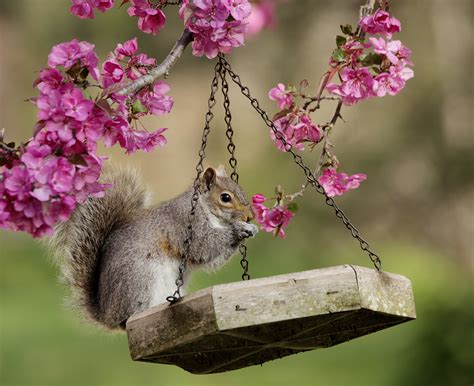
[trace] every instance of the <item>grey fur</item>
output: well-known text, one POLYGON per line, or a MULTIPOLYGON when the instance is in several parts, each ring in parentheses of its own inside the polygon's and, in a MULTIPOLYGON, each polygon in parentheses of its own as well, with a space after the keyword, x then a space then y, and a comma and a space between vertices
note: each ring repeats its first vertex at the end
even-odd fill
MULTIPOLYGON (((192 188, 171 200, 154 207, 148 207, 147 202, 148 193, 132 171, 114 170, 105 175, 104 180, 114 185, 103 198, 91 198, 77 208, 70 219, 59 226, 53 239, 52 246, 61 258, 60 263, 65 280, 72 288, 75 302, 90 319, 110 328, 123 328, 126 320, 134 313, 166 301, 166 296, 174 292, 180 259, 185 252, 185 242, 192 195, 192 188)), ((193 226, 193 240, 188 257, 188 271, 201 267, 212 269, 218 268, 228 260, 245 238, 255 235, 258 229, 248 222, 254 218, 245 192, 220 169, 216 171, 210 168, 201 182, 200 193, 193 226), (225 205, 219 198, 222 191, 230 192, 233 197, 232 206, 225 205)))

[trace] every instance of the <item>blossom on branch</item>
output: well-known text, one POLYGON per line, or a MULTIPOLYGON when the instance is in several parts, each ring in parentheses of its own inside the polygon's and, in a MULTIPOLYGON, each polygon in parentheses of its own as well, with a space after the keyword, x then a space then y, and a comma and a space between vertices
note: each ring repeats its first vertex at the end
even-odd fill
POLYGON ((80 18, 85 19, 92 19, 95 17, 94 12, 95 8, 101 12, 104 12, 112 8, 114 4, 114 0, 71 0, 72 4, 70 10, 71 14, 75 15, 80 18))
POLYGON ((365 16, 360 20, 359 25, 362 30, 367 33, 373 35, 379 33, 386 35, 391 38, 392 34, 396 33, 401 31, 401 24, 399 20, 394 17, 390 16, 388 12, 378 9, 374 14, 365 16))
POLYGON ((349 177, 346 173, 339 173, 333 168, 328 168, 323 171, 322 175, 318 178, 318 182, 322 185, 328 197, 338 196, 342 195, 349 190, 358 188, 362 181, 366 180, 367 176, 362 173, 355 174, 349 177))
POLYGON ((256 220, 265 232, 274 233, 275 237, 277 235, 283 239, 286 235, 284 229, 288 226, 290 221, 294 215, 288 208, 287 206, 281 205, 277 205, 271 208, 266 207, 264 203, 268 199, 263 195, 257 194, 252 197, 252 208, 256 216, 256 220))
POLYGON ((166 21, 166 17, 163 11, 155 4, 150 0, 130 0, 131 5, 127 11, 129 16, 134 16, 138 17, 138 26, 140 30, 148 34, 157 35, 165 25, 166 21))
POLYGON ((301 114, 290 113, 273 121, 277 130, 278 135, 272 130, 270 130, 270 134, 277 148, 282 151, 287 151, 294 147, 299 150, 304 150, 305 143, 317 144, 321 139, 321 133, 319 127, 311 122, 311 118, 307 115, 301 114))
POLYGON ((244 35, 246 31, 249 17, 251 13, 252 7, 248 0, 183 0, 179 13, 185 24, 186 28, 193 33, 194 38, 192 43, 193 53, 196 56, 206 56, 210 59, 214 58, 220 53, 228 54, 235 48, 244 45, 244 35))
POLYGON ((107 93, 98 96, 93 100, 84 93, 90 87, 89 76, 101 82, 103 88, 109 88, 125 80, 133 80, 146 73, 149 67, 156 64, 155 60, 137 52, 137 41, 133 39, 117 46, 104 63, 101 75, 98 68, 98 59, 92 44, 75 40, 54 46, 48 58, 49 68, 43 69, 34 83, 40 94, 31 100, 38 109, 38 120, 33 137, 26 144, 15 149, 9 154, 4 150, 0 153, 0 228, 25 231, 36 237, 52 234, 55 223, 68 219, 77 205, 91 196, 101 197, 108 185, 98 182, 105 158, 97 154, 98 141, 102 139, 106 148, 117 143, 129 153, 139 150, 150 151, 167 143, 163 134, 167 128, 160 128, 151 132, 134 127, 139 117, 148 114, 161 115, 170 112, 174 102, 167 94, 171 88, 165 82, 160 81, 130 97, 107 93))
POLYGON ((410 60, 411 50, 404 46, 400 40, 391 40, 393 33, 400 31, 400 22, 385 11, 378 9, 374 14, 363 17, 358 24, 361 30, 369 35, 382 34, 382 37, 369 36, 369 43, 365 42, 363 38, 353 33, 351 26, 341 26, 344 36, 338 36, 336 40, 337 48, 330 59, 331 73, 339 75, 340 83, 327 83, 326 88, 330 93, 340 96, 345 105, 349 105, 378 96, 395 95, 403 89, 407 80, 414 76, 413 70, 409 67, 414 65, 410 60))

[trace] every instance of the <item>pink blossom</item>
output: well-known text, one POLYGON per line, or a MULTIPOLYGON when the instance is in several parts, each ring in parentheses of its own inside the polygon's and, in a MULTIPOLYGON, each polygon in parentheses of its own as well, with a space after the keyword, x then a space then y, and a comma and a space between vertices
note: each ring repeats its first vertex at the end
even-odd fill
POLYGON ((170 112, 173 106, 174 101, 170 96, 164 95, 170 91, 170 86, 166 82, 162 81, 157 81, 153 87, 153 91, 150 92, 146 91, 138 96, 142 102, 149 112, 155 115, 162 115, 170 112))
POLYGON ((365 16, 360 20, 359 25, 364 32, 371 34, 375 34, 379 33, 384 34, 391 38, 392 33, 400 32, 401 27, 400 21, 394 17, 391 17, 389 13, 380 9, 378 9, 374 14, 365 16))
POLYGON ((131 16, 136 16, 139 18, 138 22, 138 26, 141 31, 151 34, 156 35, 164 26, 166 22, 166 17, 162 10, 158 8, 149 0, 130 0, 131 5, 128 10, 128 14, 131 16))
POLYGON ((114 0, 72 0, 72 5, 70 9, 70 13, 84 19, 89 18, 91 19, 95 17, 94 10, 96 7, 99 11, 104 12, 112 8, 114 4, 114 0))
POLYGON ((24 199, 28 197, 31 190, 32 184, 31 176, 27 168, 23 164, 15 166, 4 174, 4 187, 6 192, 10 195, 15 197, 20 200, 24 199))
POLYGON ((61 87, 65 83, 64 76, 57 70, 52 68, 48 68, 40 71, 40 77, 36 80, 34 84, 41 92, 41 93, 46 94, 61 87))
POLYGON ((341 96, 344 104, 347 105, 351 105, 360 101, 373 97, 373 87, 374 81, 369 71, 365 68, 344 68, 340 73, 341 81, 341 85, 329 84, 325 87, 332 93, 341 96))
POLYGON ((107 89, 109 87, 114 84, 121 82, 124 76, 125 72, 120 63, 119 63, 114 59, 109 59, 103 63, 102 70, 102 81, 103 87, 107 89))
POLYGON ((369 39, 376 53, 386 56, 392 64, 397 64, 399 60, 397 56, 403 46, 399 40, 391 41, 386 41, 382 38, 375 38, 371 37, 369 39))
POLYGON ((342 195, 346 192, 351 189, 355 189, 359 187, 361 182, 365 180, 368 177, 362 173, 356 174, 349 176, 345 173, 337 173, 335 169, 330 168, 323 170, 322 175, 318 178, 318 182, 322 185, 327 195, 331 197, 342 195))
POLYGON ((269 91, 268 96, 271 100, 275 101, 278 103, 279 109, 283 110, 289 108, 290 108, 293 103, 293 97, 290 90, 286 90, 285 85, 282 83, 278 83, 276 87, 273 88, 269 91))
POLYGON ((64 110, 65 116, 71 117, 80 122, 85 121, 89 116, 95 104, 91 100, 85 99, 81 90, 77 88, 73 88, 73 89, 69 91, 62 94, 62 107, 64 110))
POLYGON ((252 6, 252 11, 248 19, 248 24, 246 34, 246 36, 254 36, 260 33, 264 29, 268 27, 273 27, 276 25, 275 6, 274 2, 270 0, 265 0, 258 3, 254 3, 252 6))
POLYGON ((382 97, 388 94, 393 96, 397 94, 404 86, 405 82, 397 76, 393 76, 388 73, 381 73, 374 78, 374 82, 373 89, 375 93, 378 97, 382 97))
POLYGON ((6 225, 10 217, 10 213, 7 211, 7 207, 8 205, 6 201, 0 198, 0 228, 5 228, 8 226, 6 225))
POLYGON ((180 17, 185 21, 185 26, 192 32, 194 37, 192 45, 194 56, 201 56, 205 55, 209 58, 214 58, 219 53, 230 53, 234 47, 238 47, 244 44, 244 36, 247 26, 247 22, 251 12, 251 7, 248 0, 184 0, 179 11, 180 17))
POLYGON ((286 235, 284 229, 288 226, 291 219, 294 215, 286 206, 279 205, 272 208, 265 207, 264 203, 267 199, 261 194, 253 195, 252 202, 252 208, 256 216, 256 220, 264 231, 269 232, 273 232, 278 231, 278 236, 285 239, 286 235))
POLYGON ((155 149, 157 146, 162 147, 167 144, 166 138, 161 134, 168 129, 165 128, 160 128, 153 132, 148 132, 144 130, 131 130, 126 133, 127 137, 127 143, 126 147, 128 155, 138 150, 142 150, 146 152, 149 152, 155 149))
POLYGON ((135 38, 125 42, 122 44, 118 44, 115 50, 114 49, 114 54, 117 59, 117 60, 121 60, 125 57, 131 57, 137 52, 138 48, 137 38, 135 38))
POLYGON ((48 57, 48 65, 53 68, 56 68, 62 66, 67 70, 79 63, 88 69, 92 77, 96 80, 98 80, 99 73, 97 68, 98 64, 98 58, 94 51, 94 45, 84 41, 80 42, 76 39, 69 42, 59 44, 53 47, 51 52, 48 57))
POLYGON ((304 114, 300 116, 296 114, 291 113, 275 120, 274 123, 278 131, 282 135, 283 140, 276 135, 273 130, 270 130, 270 134, 278 149, 282 151, 287 151, 294 147, 299 150, 304 150, 304 142, 315 143, 321 141, 321 135, 319 127, 313 124, 309 116, 304 114))
POLYGON ((51 147, 47 145, 36 144, 35 142, 30 142, 27 147, 25 153, 21 157, 21 161, 25 164, 28 169, 33 170, 38 169, 42 164, 44 159, 47 156, 51 155, 52 151, 51 147))
POLYGON ((230 13, 233 18, 238 21, 242 21, 248 19, 252 11, 252 5, 246 0, 231 0, 230 2, 231 4, 230 13))

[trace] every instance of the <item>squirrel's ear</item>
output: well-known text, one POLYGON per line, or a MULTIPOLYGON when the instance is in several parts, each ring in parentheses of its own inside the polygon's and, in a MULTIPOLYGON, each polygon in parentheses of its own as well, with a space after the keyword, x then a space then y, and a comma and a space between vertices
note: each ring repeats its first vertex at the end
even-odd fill
POLYGON ((228 177, 227 173, 226 172, 225 168, 221 163, 216 170, 216 175, 219 177, 228 177))
POLYGON ((212 167, 208 167, 204 173, 203 177, 203 181, 208 189, 213 185, 216 179, 216 172, 212 167))

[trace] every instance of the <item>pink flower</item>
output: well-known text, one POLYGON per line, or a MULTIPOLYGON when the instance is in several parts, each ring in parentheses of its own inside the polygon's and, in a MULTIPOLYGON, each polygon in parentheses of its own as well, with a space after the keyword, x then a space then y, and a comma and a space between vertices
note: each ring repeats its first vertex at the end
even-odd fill
POLYGON ((219 53, 230 53, 234 47, 238 47, 244 44, 244 36, 247 26, 247 21, 251 12, 251 7, 248 0, 186 0, 182 2, 179 14, 184 21, 186 27, 192 32, 194 37, 192 45, 194 56, 201 56, 205 55, 209 58, 214 58, 219 53))
POLYGON ((399 59, 397 56, 403 46, 402 45, 401 41, 397 40, 393 41, 386 41, 382 38, 375 38, 371 37, 369 39, 374 49, 374 52, 385 56, 389 59, 391 63, 396 64, 398 63, 399 59))
POLYGON ((164 26, 166 22, 166 17, 162 10, 155 7, 153 3, 148 0, 130 0, 131 5, 128 10, 128 14, 131 16, 136 16, 139 18, 138 22, 138 26, 141 31, 151 34, 156 35, 164 26))
POLYGON ((319 127, 313 124, 309 116, 304 114, 300 116, 294 113, 290 113, 274 121, 274 123, 278 131, 283 137, 284 141, 275 134, 273 130, 270 130, 270 134, 278 149, 282 151, 287 151, 294 147, 299 150, 304 150, 304 142, 315 143, 321 141, 321 135, 319 127))
POLYGON ((303 115, 299 117, 299 122, 294 127, 294 140, 296 148, 302 150, 304 149, 303 142, 318 143, 321 139, 321 133, 319 127, 313 123, 308 115, 303 115))
POLYGON ((17 165, 8 171, 3 175, 4 179, 4 187, 6 192, 10 195, 20 200, 28 198, 32 185, 31 176, 27 168, 23 165, 17 165))
POLYGON ((63 75, 57 70, 52 68, 48 68, 40 71, 40 77, 36 80, 34 84, 38 89, 41 93, 46 94, 61 87, 65 81, 63 75))
POLYGON ((146 152, 149 152, 155 149, 157 146, 162 147, 167 144, 166 138, 161 134, 168 129, 164 128, 160 128, 153 132, 149 132, 142 130, 130 130, 127 134, 127 143, 126 147, 127 151, 127 154, 133 153, 138 150, 142 150, 146 152))
POLYGON ((59 44, 53 47, 51 52, 48 57, 48 65, 53 68, 56 68, 62 66, 67 70, 69 69, 78 63, 87 68, 94 79, 98 80, 99 73, 97 68, 98 64, 98 58, 94 51, 94 45, 84 41, 80 42, 76 39, 69 42, 59 44))
POLYGON ((394 17, 391 17, 389 13, 380 9, 378 9, 374 14, 365 16, 360 20, 359 25, 364 32, 371 34, 375 34, 379 33, 384 34, 391 38, 392 33, 400 32, 401 27, 400 21, 394 17))
POLYGON ((135 38, 125 42, 122 44, 118 44, 115 50, 114 49, 114 54, 117 60, 121 60, 125 57, 131 57, 137 52, 138 48, 137 38, 135 38))
POLYGON ((290 108, 293 103, 293 97, 290 90, 286 90, 284 83, 278 83, 277 86, 271 89, 268 94, 269 99, 270 99, 277 102, 279 107, 279 109, 283 110, 284 109, 290 108))
POLYGON ((345 173, 337 173, 335 169, 329 168, 323 171, 322 175, 318 178, 318 182, 322 185, 327 195, 331 197, 342 195, 346 192, 351 189, 355 189, 359 187, 361 182, 365 180, 368 177, 362 173, 356 174, 349 176, 345 173))
POLYGON ((157 81, 153 87, 153 91, 150 92, 146 91, 138 96, 142 103, 146 106, 150 113, 157 115, 162 115, 170 112, 173 106, 174 101, 170 96, 164 95, 170 91, 170 86, 166 82, 162 81, 157 81))
POLYGON ((95 104, 91 100, 85 99, 81 90, 77 88, 74 88, 68 92, 62 93, 62 107, 64 111, 66 116, 73 118, 80 122, 85 121, 89 116, 95 104))
POLYGON ((268 208, 263 204, 266 200, 265 196, 258 194, 253 196, 252 201, 252 208, 256 216, 256 220, 260 225, 261 229, 267 232, 276 232, 281 238, 285 238, 286 235, 283 229, 288 226, 291 219, 294 215, 287 207, 280 205, 272 208, 268 208))
POLYGON ((95 17, 94 12, 94 8, 97 8, 99 11, 104 12, 112 8, 114 4, 114 0, 72 0, 72 5, 70 9, 71 14, 79 17, 84 19, 89 18, 91 19, 95 17))
POLYGON ((341 81, 341 85, 329 84, 325 87, 332 93, 341 96, 345 105, 351 105, 360 101, 368 99, 374 96, 373 91, 373 85, 374 81, 369 71, 365 68, 344 68, 340 73, 341 81))
POLYGON ((114 59, 109 59, 103 63, 102 70, 102 83, 104 88, 107 89, 112 85, 121 82, 124 76, 125 72, 120 63, 119 63, 114 59))
POLYGON ((231 4, 230 13, 232 17, 236 20, 241 21, 248 19, 252 11, 252 5, 247 1, 249 0, 231 0, 230 2, 231 4))
POLYGON ((275 3, 270 0, 265 0, 258 3, 254 3, 252 6, 252 11, 248 19, 248 24, 246 34, 246 36, 254 36, 260 33, 264 29, 268 27, 272 27, 276 25, 275 7, 275 3))

